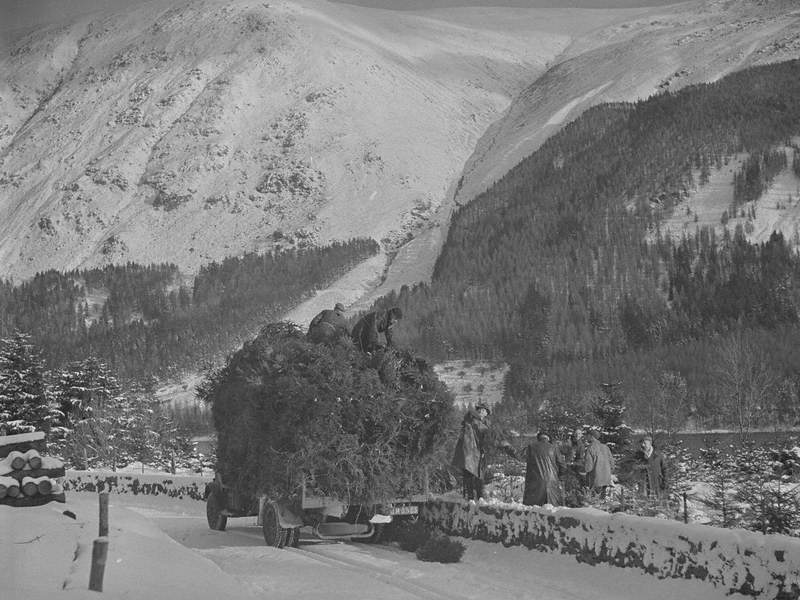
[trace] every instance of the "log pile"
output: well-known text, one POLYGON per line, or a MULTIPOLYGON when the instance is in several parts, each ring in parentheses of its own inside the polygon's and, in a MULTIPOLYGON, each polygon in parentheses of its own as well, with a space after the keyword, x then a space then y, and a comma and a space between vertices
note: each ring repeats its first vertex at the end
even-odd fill
POLYGON ((17 507, 42 505, 52 501, 65 502, 63 486, 65 471, 63 463, 58 459, 44 455, 45 445, 43 432, 5 436, 0 436, 0 505, 7 505, 17 507))

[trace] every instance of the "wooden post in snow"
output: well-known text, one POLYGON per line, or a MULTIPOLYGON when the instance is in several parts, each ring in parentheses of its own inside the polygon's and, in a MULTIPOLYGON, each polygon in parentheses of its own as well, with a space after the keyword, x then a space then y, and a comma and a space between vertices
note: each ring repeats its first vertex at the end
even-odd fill
POLYGON ((108 536, 108 508, 109 492, 101 492, 99 495, 99 529, 98 534, 100 537, 104 537, 108 536))
POLYGON ((104 571, 107 558, 108 544, 108 537, 101 537, 94 540, 89 585, 89 589, 93 591, 102 592, 103 588, 104 571))
POLYGON ((687 493, 683 491, 683 517, 684 523, 688 523, 688 514, 687 497, 687 493))

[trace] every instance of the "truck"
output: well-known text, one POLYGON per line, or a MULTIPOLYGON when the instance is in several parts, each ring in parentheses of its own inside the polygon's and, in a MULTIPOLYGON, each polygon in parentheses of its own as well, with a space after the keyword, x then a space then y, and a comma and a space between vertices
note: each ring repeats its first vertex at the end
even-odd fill
POLYGON ((309 527, 317 539, 378 541, 387 525, 399 519, 414 518, 427 498, 448 486, 447 466, 454 440, 455 428, 452 396, 425 361, 409 352, 388 348, 369 353, 358 350, 348 338, 322 343, 311 342, 293 323, 276 323, 265 326, 254 339, 244 344, 220 369, 210 372, 198 390, 198 396, 210 404, 217 436, 217 461, 214 480, 205 489, 207 522, 211 530, 224 530, 229 517, 256 516, 267 544, 278 548, 297 545, 301 527, 309 527))
POLYGON ((418 515, 420 506, 431 496, 428 491, 405 497, 397 497, 375 504, 349 503, 334 496, 318 495, 310 492, 305 485, 301 486, 299 497, 287 496, 275 498, 262 493, 256 497, 224 484, 221 474, 216 472, 214 480, 206 486, 206 513, 209 529, 225 531, 228 517, 257 517, 257 525, 261 527, 266 545, 278 548, 298 546, 301 527, 309 526, 314 537, 325 540, 341 540, 371 543, 380 540, 386 526, 398 519, 412 519, 418 515))

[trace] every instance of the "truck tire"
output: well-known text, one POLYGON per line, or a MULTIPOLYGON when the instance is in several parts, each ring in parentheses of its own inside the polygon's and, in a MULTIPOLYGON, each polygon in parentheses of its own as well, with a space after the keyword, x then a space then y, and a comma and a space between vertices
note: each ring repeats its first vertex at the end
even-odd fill
POLYGON ((286 535, 285 546, 290 547, 297 548, 299 545, 300 530, 299 526, 294 528, 286 529, 287 534, 286 535))
POLYGON ((213 530, 222 531, 226 530, 227 520, 227 515, 223 514, 224 506, 224 496, 218 488, 214 487, 210 492, 206 500, 206 514, 209 527, 213 530))
POLYGON ((291 530, 281 527, 276 509, 272 503, 266 502, 263 507, 262 522, 262 529, 266 545, 281 549, 286 543, 287 533, 291 530))

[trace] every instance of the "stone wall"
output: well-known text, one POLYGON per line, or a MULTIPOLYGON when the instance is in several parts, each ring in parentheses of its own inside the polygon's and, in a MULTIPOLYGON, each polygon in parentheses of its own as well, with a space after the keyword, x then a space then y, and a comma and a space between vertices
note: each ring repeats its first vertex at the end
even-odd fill
POLYGON ((591 564, 606 563, 620 567, 636 569, 660 578, 700 579, 728 593, 739 593, 766 600, 800 600, 800 539, 778 535, 766 535, 739 529, 730 529, 622 514, 610 514, 591 508, 572 509, 566 508, 551 509, 519 505, 483 504, 439 499, 429 502, 421 510, 421 518, 439 527, 450 535, 501 543, 505 546, 521 545, 533 550, 571 554, 579 561, 591 564))

